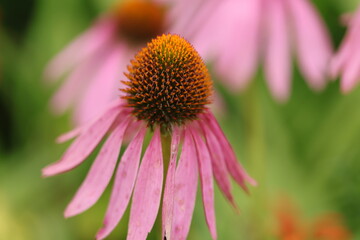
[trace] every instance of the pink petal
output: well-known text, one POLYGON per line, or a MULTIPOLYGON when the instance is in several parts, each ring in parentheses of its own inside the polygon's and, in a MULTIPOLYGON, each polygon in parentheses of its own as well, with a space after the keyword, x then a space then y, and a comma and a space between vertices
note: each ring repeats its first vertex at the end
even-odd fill
POLYGON ((161 195, 163 176, 163 165, 162 150, 160 138, 160 130, 156 129, 153 137, 145 153, 139 171, 136 184, 134 191, 128 230, 127 240, 144 240, 153 227, 159 208, 161 195))
POLYGON ((225 157, 223 153, 216 137, 208 127, 205 121, 205 125, 200 123, 202 127, 205 134, 207 145, 211 156, 211 160, 213 171, 214 176, 219 186, 219 187, 225 196, 236 209, 237 209, 237 207, 234 201, 232 194, 232 188, 230 180, 228 175, 228 171, 226 165, 224 157, 225 157))
POLYGON ((173 239, 171 238, 173 219, 174 204, 175 188, 175 172, 177 156, 180 139, 180 132, 178 128, 175 128, 172 134, 171 151, 170 161, 169 165, 166 179, 166 183, 164 191, 163 201, 162 218, 162 230, 163 228, 162 236, 163 240, 166 235, 166 239, 173 239))
POLYGON ((246 184, 245 186, 245 181, 249 182, 251 185, 256 186, 257 182, 249 176, 243 168, 237 161, 236 155, 235 154, 230 144, 221 129, 214 116, 210 113, 203 115, 206 117, 206 121, 209 125, 209 129, 213 132, 217 139, 220 146, 225 157, 226 165, 229 172, 236 182, 245 190, 247 189, 246 184))
POLYGON ((104 106, 104 111, 99 113, 97 116, 92 119, 92 121, 87 122, 87 123, 77 127, 70 131, 60 135, 60 136, 57 137, 56 142, 58 143, 62 143, 67 141, 75 137, 79 136, 82 132, 87 130, 90 126, 94 124, 98 119, 102 117, 102 115, 106 113, 107 109, 113 108, 123 104, 124 100, 120 98, 115 100, 114 100, 104 106))
MULTIPOLYGON (((360 79, 360 51, 358 47, 358 45, 355 45, 357 46, 353 48, 353 51, 352 56, 347 59, 347 62, 342 73, 341 85, 341 89, 343 93, 348 93, 356 84, 360 79)), ((359 40, 360 38, 360 34, 358 38, 359 40)))
POLYGON ((344 68, 345 65, 347 61, 352 54, 352 47, 354 40, 350 31, 344 38, 340 47, 340 48, 334 57, 331 59, 329 67, 330 75, 332 78, 336 78, 344 68))
MULTIPOLYGON (((330 70, 334 77, 340 74, 342 75, 341 84, 341 89, 343 93, 347 93, 355 86, 357 81, 360 77, 360 65, 359 67, 360 52, 358 47, 358 43, 360 40, 360 21, 357 25, 353 20, 351 24, 339 51, 336 56, 332 60, 330 70)), ((360 13, 359 18, 360 20, 360 13)))
POLYGON ((84 130, 84 126, 80 126, 70 131, 60 135, 61 136, 57 137, 56 142, 58 143, 62 143, 74 138, 80 135, 83 130, 84 130))
POLYGON ((208 226, 213 239, 217 238, 216 228, 216 224, 214 204, 214 194, 212 174, 211 158, 210 157, 209 152, 205 144, 196 130, 193 130, 192 133, 195 143, 197 149, 198 163, 200 173, 200 177, 203 202, 206 220, 208 226))
POLYGON ((312 5, 306 0, 287 0, 285 1, 288 5, 294 25, 293 29, 295 34, 295 39, 296 43, 295 46, 299 60, 299 65, 310 86, 316 90, 320 90, 325 86, 327 79, 327 70, 330 58, 332 54, 332 48, 330 38, 325 25, 312 5))
POLYGON ((63 156, 59 161, 52 164, 44 168, 42 171, 43 176, 50 176, 58 174, 63 172, 68 171, 82 163, 86 158, 90 154, 100 141, 108 130, 120 112, 119 107, 115 107, 110 109, 99 119, 72 143, 63 156))
POLYGON ((331 60, 330 65, 330 73, 331 77, 335 78, 343 71, 344 67, 353 53, 354 47, 358 45, 360 33, 360 7, 354 17, 352 17, 350 22, 349 23, 348 30, 343 40, 342 41, 340 48, 336 54, 331 60))
POLYGON ((219 62, 215 66, 220 76, 223 76, 226 82, 231 88, 231 90, 236 90, 245 88, 250 80, 251 80, 256 70, 258 61, 260 38, 261 8, 260 0, 239 0, 234 1, 227 1, 221 4, 222 8, 217 11, 223 10, 219 14, 217 26, 222 31, 219 37, 222 38, 218 42, 223 51, 219 51, 216 60, 219 62))
POLYGON ((130 198, 135 182, 137 172, 140 160, 142 146, 144 138, 146 132, 146 128, 142 128, 134 138, 126 150, 122 157, 116 173, 113 190, 111 196, 109 205, 106 213, 104 222, 102 227, 99 231, 96 237, 98 240, 106 238, 113 230, 116 226, 122 217, 126 209, 129 202, 130 198))
POLYGON ((209 14, 213 14, 216 10, 216 9, 222 5, 222 3, 216 0, 192 0, 191 3, 186 3, 186 1, 181 1, 185 3, 185 10, 188 14, 190 11, 193 11, 191 15, 189 14, 188 17, 184 17, 184 12, 179 12, 180 16, 175 21, 177 24, 180 23, 182 24, 181 28, 173 29, 175 33, 176 32, 182 33, 186 38, 191 39, 197 35, 198 35, 201 30, 209 21, 209 14))
POLYGON ((195 204, 197 185, 198 172, 197 171, 197 158, 196 151, 193 140, 189 131, 186 130, 184 140, 181 156, 179 160, 178 165, 176 169, 175 180, 175 192, 173 220, 173 224, 171 236, 173 238, 168 240, 183 240, 187 239, 192 217, 195 204))
MULTIPOLYGON (((217 43, 223 38, 219 39, 222 34, 213 35, 214 28, 219 31, 223 28, 218 28, 219 24, 219 20, 220 14, 218 14, 219 10, 214 10, 211 16, 209 16, 207 20, 203 22, 201 28, 198 28, 196 32, 193 36, 189 36, 192 35, 186 31, 185 32, 184 36, 191 41, 195 48, 204 59, 209 60, 215 57, 216 53, 223 50, 222 47, 223 45, 217 43), (211 38, 208 36, 211 35, 211 38)), ((207 9, 199 8, 200 15, 208 14, 207 9)), ((214 2, 211 0, 209 4, 205 5, 212 7, 214 2)), ((178 32, 173 30, 170 32, 178 32)))
POLYGON ((121 145, 123 139, 124 133, 129 122, 126 118, 122 123, 118 125, 112 133, 104 144, 100 152, 94 162, 86 178, 73 199, 68 206, 65 211, 65 217, 70 217, 78 214, 86 210, 96 203, 104 191, 110 180, 114 171, 118 157, 121 145))
POLYGON ((273 95, 278 101, 283 102, 288 99, 290 92, 290 83, 291 65, 290 48, 288 36, 287 21, 284 10, 284 7, 281 3, 282 0, 272 0, 267 6, 268 13, 267 17, 268 29, 267 42, 265 50, 265 72, 269 87, 273 95))
POLYGON ((80 97, 83 90, 86 86, 87 80, 93 75, 94 69, 95 64, 98 64, 98 59, 89 58, 78 66, 70 75, 65 81, 62 85, 59 90, 56 91, 50 102, 51 108, 54 114, 61 114, 65 112, 71 105, 74 102, 80 97))
POLYGON ((101 112, 106 104, 117 97, 120 92, 117 87, 118 83, 122 76, 121 72, 125 71, 125 66, 123 66, 122 62, 128 62, 128 59, 123 59, 124 56, 127 56, 126 49, 123 45, 119 45, 111 44, 106 52, 105 56, 102 56, 102 60, 101 65, 97 66, 98 70, 89 82, 89 85, 84 94, 79 101, 76 107, 75 112, 75 121, 79 124, 86 122, 94 117, 97 113, 101 112))
POLYGON ((108 17, 98 19, 93 26, 88 30, 77 38, 53 59, 51 61, 47 67, 44 74, 46 79, 50 80, 59 78, 66 72, 70 70, 76 65, 88 58, 92 55, 102 47, 107 45, 107 43, 113 36, 114 31, 115 27, 112 20, 108 17))
POLYGON ((171 5, 167 14, 166 15, 167 18, 166 21, 169 25, 167 26, 169 31, 175 33, 187 34, 187 27, 189 27, 190 20, 193 19, 196 15, 203 1, 204 0, 192 0, 191 3, 185 0, 181 0, 183 1, 171 1, 171 5))

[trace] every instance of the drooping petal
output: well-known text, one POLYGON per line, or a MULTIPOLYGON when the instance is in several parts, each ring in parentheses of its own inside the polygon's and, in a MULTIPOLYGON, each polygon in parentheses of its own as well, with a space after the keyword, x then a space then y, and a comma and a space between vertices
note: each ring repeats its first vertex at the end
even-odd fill
POLYGON ((172 135, 171 148, 171 152, 169 165, 167 173, 166 182, 164 192, 163 200, 162 219, 162 240, 166 235, 166 239, 171 239, 172 228, 173 218, 174 205, 175 189, 175 173, 178 150, 179 145, 180 141, 180 132, 178 128, 174 128, 172 135))
POLYGON ((218 10, 217 9, 219 16, 217 22, 218 28, 222 29, 221 34, 217 34, 219 39, 215 45, 218 44, 218 48, 223 50, 218 52, 215 61, 219 62, 215 66, 216 70, 232 90, 244 89, 248 83, 252 78, 256 70, 258 61, 260 38, 261 8, 260 0, 233 0, 222 3, 218 10))
POLYGON ((197 185, 198 172, 197 163, 197 155, 193 140, 190 132, 186 130, 185 132, 184 141, 180 158, 176 169, 175 180, 175 192, 173 221, 172 234, 171 233, 172 240, 183 240, 187 239, 192 217, 195 204, 197 185))
MULTIPOLYGON (((56 142, 58 143, 62 143, 74 138, 78 136, 84 131, 85 131, 91 126, 100 118, 102 117, 102 115, 106 113, 107 109, 109 109, 121 105, 124 101, 123 99, 119 98, 105 105, 104 109, 105 110, 97 114, 98 115, 91 120, 93 121, 89 121, 85 124, 83 124, 73 129, 68 132, 62 134, 56 138, 56 142)), ((123 112, 122 114, 127 114, 127 112, 123 112)))
POLYGON ((156 218, 159 209, 163 178, 163 163, 162 150, 160 136, 160 130, 156 129, 153 137, 145 153, 139 171, 134 191, 128 230, 127 240, 145 240, 152 228, 156 218))
POLYGON ((90 154, 100 141, 108 130, 116 118, 120 114, 119 106, 110 109, 73 142, 60 160, 44 168, 42 171, 43 176, 50 176, 58 174, 63 172, 68 171, 82 163, 86 158, 90 154))
POLYGON ((95 160, 86 178, 77 192, 75 196, 66 209, 64 213, 65 217, 70 217, 78 214, 86 210, 96 203, 104 191, 110 180, 113 174, 115 168, 119 153, 125 130, 129 122, 128 119, 125 119, 116 127, 107 140, 104 144, 101 150, 95 160))
POLYGON ((76 39, 54 58, 49 64, 46 68, 44 75, 46 80, 53 80, 57 79, 66 72, 84 60, 88 58, 102 47, 107 45, 106 43, 113 37, 113 33, 115 26, 110 18, 105 17, 96 21, 92 27, 76 39))
POLYGON ((217 239, 216 227, 214 203, 214 194, 212 169, 211 162, 211 158, 208 150, 200 135, 197 131, 192 129, 192 135, 194 139, 197 151, 199 172, 200 172, 200 180, 201 184, 202 196, 206 221, 213 239, 217 239))
POLYGON ((59 90, 56 91, 50 102, 51 110, 56 114, 61 114, 65 112, 71 105, 74 102, 82 95, 84 89, 87 84, 86 81, 93 75, 94 69, 95 64, 98 64, 98 59, 93 59, 91 58, 81 63, 69 76, 62 85, 59 90))
POLYGON ((348 28, 347 32, 343 39, 340 47, 335 56, 331 59, 330 66, 330 73, 331 77, 336 78, 343 70, 346 64, 352 56, 354 48, 353 46, 357 46, 360 36, 360 7, 354 15, 352 13, 350 17, 348 13, 347 15, 341 18, 346 18, 346 24, 348 28))
POLYGON ((267 23, 268 31, 267 40, 265 48, 265 68, 266 78, 269 87, 273 95, 277 100, 282 102, 288 99, 290 92, 290 86, 291 62, 290 51, 289 36, 286 16, 285 15, 285 10, 281 0, 270 0, 266 6, 267 8, 267 23))
POLYGON ((187 30, 188 25, 189 27, 190 20, 194 18, 202 5, 201 4, 205 1, 201 0, 192 0, 191 3, 184 0, 185 1, 170 1, 171 6, 170 7, 168 12, 166 15, 166 21, 169 25, 167 26, 170 32, 175 32, 182 33, 186 35, 188 31, 187 30))
POLYGON ((331 61, 330 66, 330 75, 335 79, 339 74, 342 77, 341 82, 341 89, 343 93, 349 92, 355 85, 357 81, 360 77, 359 56, 359 51, 358 44, 360 40, 360 8, 358 8, 357 12, 351 16, 347 15, 347 21, 348 29, 346 34, 338 51, 331 61))
POLYGON ((211 160, 213 172, 215 178, 221 190, 225 196, 233 206, 237 209, 237 207, 234 201, 232 193, 232 189, 231 182, 228 175, 229 174, 226 165, 224 157, 225 157, 221 149, 221 145, 219 145, 217 140, 213 132, 204 124, 200 123, 205 134, 206 142, 211 156, 211 160))
POLYGON ((129 202, 130 198, 135 182, 140 159, 143 142, 146 131, 146 128, 142 128, 134 138, 129 145, 122 157, 117 170, 113 188, 108 208, 106 212, 104 221, 103 226, 98 232, 96 237, 98 240, 106 238, 113 230, 116 226, 122 217, 126 209, 129 202))
MULTIPOLYGON (((212 15, 207 17, 206 21, 203 21, 201 27, 196 30, 196 34, 191 35, 189 32, 185 31, 185 37, 192 40, 191 42, 195 48, 203 58, 209 60, 215 57, 216 53, 223 50, 222 47, 223 45, 218 42, 224 40, 220 37, 223 33, 222 32, 218 34, 214 35, 213 32, 215 28, 219 31, 224 29, 219 28, 221 23, 218 21, 223 20, 220 15, 222 7, 221 9, 215 9, 212 15), (208 36, 211 35, 211 38, 208 36)), ((208 7, 204 8, 201 7, 198 11, 200 11, 200 15, 208 15, 208 9, 213 7, 215 1, 211 0, 205 4, 208 7)), ((215 3, 220 7, 224 4, 215 3)), ((191 24, 187 23, 187 25, 193 25, 191 24)))
POLYGON ((117 97, 120 93, 118 86, 119 80, 122 76, 122 72, 126 70, 125 66, 125 62, 128 62, 128 59, 123 59, 128 56, 126 48, 123 44, 111 44, 108 48, 106 54, 102 57, 102 61, 97 72, 91 78, 83 96, 79 100, 75 109, 75 122, 81 124, 93 118, 95 114, 101 112, 106 104, 117 97))
POLYGON ((210 113, 206 113, 208 114, 204 114, 206 120, 209 125, 209 129, 212 130, 215 135, 219 145, 220 145, 225 158, 226 165, 229 172, 236 182, 245 190, 247 189, 245 183, 245 181, 249 182, 251 185, 256 186, 257 182, 249 176, 243 168, 237 161, 236 156, 231 146, 226 137, 222 131, 214 116, 210 113))
MULTIPOLYGON (((174 32, 179 32, 183 33, 185 38, 191 39, 200 34, 201 30, 203 30, 205 24, 209 24, 210 20, 209 17, 209 13, 215 13, 217 8, 223 4, 216 0, 191 0, 191 8, 188 8, 190 4, 185 1, 178 1, 183 3, 185 6, 185 11, 189 14, 187 18, 183 16, 184 12, 179 11, 180 16, 176 18, 175 22, 177 25, 181 24, 181 28, 174 29, 174 32), (189 12, 191 9, 192 13, 189 12)), ((209 35, 209 31, 205 34, 209 35)), ((210 41, 209 37, 207 40, 210 41)), ((206 44, 206 42, 203 43, 206 44)))
MULTIPOLYGON (((90 121, 85 124, 83 124, 73 129, 68 132, 62 134, 56 138, 56 142, 58 143, 62 143, 74 138, 78 136, 84 131, 85 131, 91 126, 100 118, 102 117, 102 115, 106 113, 107 109, 113 108, 118 106, 122 104, 124 101, 123 99, 119 98, 109 103, 104 107, 104 111, 101 112, 95 117, 90 121)), ((121 113, 124 114, 128 114, 125 112, 121 113)), ((135 125, 137 124, 132 124, 135 125)))
POLYGON ((353 52, 353 50, 352 46, 356 45, 357 35, 359 35, 360 29, 360 28, 358 29, 350 29, 342 41, 340 48, 334 57, 331 59, 329 69, 331 78, 336 78, 344 68, 348 60, 351 56, 353 52))
POLYGON ((356 84, 360 78, 360 51, 358 47, 358 44, 360 40, 360 9, 357 13, 349 25, 349 29, 339 52, 334 58, 331 66, 333 71, 338 71, 337 74, 341 74, 341 89, 343 93, 349 92, 356 84))
POLYGON ((286 3, 289 8, 293 25, 293 30, 295 34, 295 47, 299 61, 299 65, 309 85, 316 90, 321 90, 325 86, 327 79, 327 71, 330 58, 332 54, 332 50, 330 38, 325 25, 314 8, 307 0, 287 0, 286 3))
MULTIPOLYGON (((341 89, 343 93, 348 93, 356 84, 360 79, 360 49, 359 49, 356 44, 356 48, 355 46, 352 51, 353 51, 352 55, 347 59, 347 62, 343 69, 341 83, 341 89)), ((358 37, 359 41, 360 39, 360 34, 358 37)))
POLYGON ((62 134, 56 138, 56 142, 59 143, 63 143, 80 135, 83 130, 84 130, 84 126, 80 126, 75 128, 70 131, 63 134, 62 134))

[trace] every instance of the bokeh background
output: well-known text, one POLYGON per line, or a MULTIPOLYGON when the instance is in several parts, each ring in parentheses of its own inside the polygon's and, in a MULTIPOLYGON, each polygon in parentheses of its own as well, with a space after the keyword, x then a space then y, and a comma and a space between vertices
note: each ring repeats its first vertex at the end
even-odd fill
MULTIPOLYGON (((345 96, 340 93, 338 81, 330 82, 325 90, 320 93, 315 93, 309 89, 294 65, 293 90, 288 103, 280 104, 273 100, 265 84, 261 69, 248 89, 237 95, 228 92, 218 79, 213 79, 223 101, 223 109, 217 112, 217 117, 241 161, 252 176, 258 180, 260 186, 250 189, 250 194, 243 193, 239 188, 234 187, 234 195, 240 209, 238 214, 216 188, 216 206, 217 226, 219 239, 239 240, 290 239, 281 236, 280 230, 286 221, 295 222, 307 229, 315 228, 319 219, 336 220, 338 226, 328 228, 335 231, 345 230, 352 236, 347 238, 326 238, 314 237, 310 239, 360 239, 360 87, 345 96), (283 211, 288 215, 289 220, 284 220, 283 211)), ((93 239, 102 222, 109 196, 109 188, 95 206, 81 215, 68 219, 63 219, 63 210, 84 178, 94 155, 74 171, 48 179, 41 178, 41 168, 59 158, 69 144, 56 145, 54 138, 72 127, 70 114, 59 117, 52 116, 48 103, 57 86, 45 84, 42 75, 44 67, 51 57, 91 24, 94 19, 113 4, 114 0, 0 0, 0 240, 49 240, 93 239)), ((339 21, 341 14, 355 10, 358 0, 316 0, 312 1, 319 10, 332 36, 334 46, 338 46, 346 30, 339 21)), ((198 196, 190 232, 188 239, 211 239, 205 221, 200 196, 198 196)), ((108 239, 126 239, 128 213, 108 239)), ((157 231, 158 223, 148 239, 160 239, 157 231)), ((290 238, 300 240, 309 238, 290 238)))

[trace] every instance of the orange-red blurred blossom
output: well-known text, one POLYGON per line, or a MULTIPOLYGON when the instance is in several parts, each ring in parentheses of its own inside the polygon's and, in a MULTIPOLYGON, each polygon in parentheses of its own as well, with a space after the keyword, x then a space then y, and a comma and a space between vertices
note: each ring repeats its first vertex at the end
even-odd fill
POLYGON ((343 223, 339 214, 327 214, 320 216, 315 222, 311 221, 309 222, 302 219, 298 211, 289 200, 285 200, 287 201, 282 201, 280 206, 276 211, 276 235, 279 239, 284 240, 348 240, 352 239, 351 234, 347 228, 343 223))
POLYGON ((342 221, 341 220, 341 216, 337 214, 327 214, 318 219, 318 221, 314 224, 313 235, 315 239, 334 240, 343 240, 352 239, 351 235, 348 229, 344 226, 342 221))

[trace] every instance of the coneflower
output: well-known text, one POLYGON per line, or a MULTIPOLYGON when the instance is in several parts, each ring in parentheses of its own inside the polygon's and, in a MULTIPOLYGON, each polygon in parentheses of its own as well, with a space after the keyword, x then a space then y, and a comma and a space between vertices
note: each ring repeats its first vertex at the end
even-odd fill
POLYGON ((256 186, 255 182, 238 163, 235 154, 213 115, 206 106, 211 102, 212 84, 207 69, 198 53, 187 41, 177 35, 167 34, 153 40, 135 56, 128 67, 127 80, 123 82, 126 87, 120 90, 126 94, 113 103, 92 123, 76 129, 60 137, 61 142, 76 136, 76 138, 61 160, 43 169, 43 176, 50 176, 71 170, 84 161, 108 132, 109 135, 93 164, 86 179, 65 211, 65 217, 73 216, 90 208, 99 198, 108 184, 114 172, 123 138, 129 136, 134 136, 122 156, 118 165, 110 201, 103 226, 97 235, 97 239, 103 239, 113 230, 122 217, 132 194, 132 202, 127 239, 145 239, 152 228, 157 215, 164 185, 162 216, 163 228, 163 237, 167 239, 186 239, 189 230, 195 202, 198 177, 199 176, 206 220, 213 239, 216 239, 213 176, 226 198, 234 205, 229 174, 246 191, 246 182, 256 186), (153 135, 140 163, 143 140, 147 131, 153 135), (163 185, 164 166, 168 165, 165 184, 163 185), (181 156, 177 158, 181 146, 181 156))

